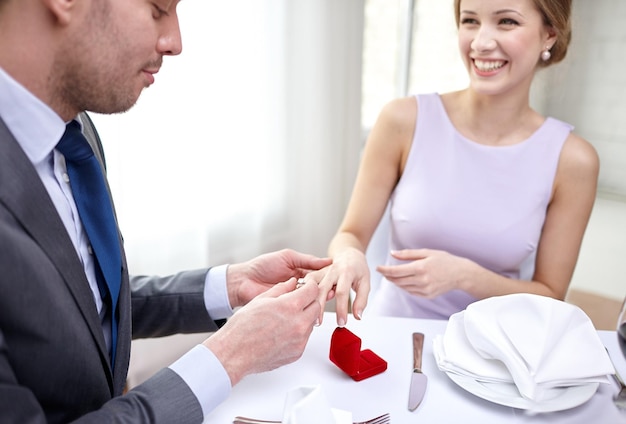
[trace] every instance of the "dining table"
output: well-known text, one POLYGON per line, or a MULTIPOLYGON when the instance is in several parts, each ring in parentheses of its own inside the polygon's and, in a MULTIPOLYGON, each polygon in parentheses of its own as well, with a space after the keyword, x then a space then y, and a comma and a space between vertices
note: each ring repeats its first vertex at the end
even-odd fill
MULTIPOLYGON (((411 423, 456 424, 487 423, 614 424, 626 423, 626 412, 617 408, 613 402, 613 396, 620 390, 612 379, 600 384, 592 396, 581 404, 564 410, 540 413, 535 413, 486 400, 464 389, 451 380, 449 376, 438 368, 433 352, 433 340, 435 336, 444 334, 448 320, 438 320, 375 316, 365 314, 361 321, 350 316, 346 328, 361 339, 361 350, 369 349, 387 362, 387 370, 357 382, 335 365, 329 358, 330 343, 333 332, 337 327, 335 313, 325 312, 322 324, 314 329, 302 356, 292 363, 271 371, 247 376, 233 388, 229 397, 205 418, 205 423, 230 424, 236 415, 281 421, 286 395, 293 388, 319 386, 333 408, 352 412, 353 421, 361 421, 386 413, 390 413, 391 423, 411 423), (428 379, 425 395, 419 407, 411 413, 408 408, 409 387, 413 368, 413 353, 412 336, 413 332, 422 332, 425 338, 421 369, 428 379)), ((616 331, 598 331, 599 338, 608 351, 617 371, 626 377, 626 361, 619 348, 616 331)))

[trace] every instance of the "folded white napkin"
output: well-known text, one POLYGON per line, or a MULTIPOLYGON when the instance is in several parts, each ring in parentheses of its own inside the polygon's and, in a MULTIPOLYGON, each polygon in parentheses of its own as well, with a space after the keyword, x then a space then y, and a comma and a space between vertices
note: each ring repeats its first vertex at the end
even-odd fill
POLYGON ((587 315, 576 306, 552 298, 531 294, 515 294, 490 298, 473 303, 463 311, 451 316, 444 334, 434 339, 434 353, 439 368, 444 371, 469 376, 480 381, 499 382, 514 382, 523 397, 538 402, 551 398, 555 388, 579 385, 595 382, 608 382, 607 375, 614 372, 612 365, 595 329, 587 315))
POLYGON ((329 403, 320 386, 307 387, 298 387, 291 390, 287 393, 284 408, 282 424, 318 424, 322 423, 337 424, 352 424, 352 412, 331 408, 329 403))

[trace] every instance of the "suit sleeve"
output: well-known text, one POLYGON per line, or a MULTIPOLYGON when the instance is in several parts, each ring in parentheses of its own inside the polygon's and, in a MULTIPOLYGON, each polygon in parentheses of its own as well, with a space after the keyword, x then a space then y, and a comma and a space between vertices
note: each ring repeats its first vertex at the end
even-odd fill
POLYGON ((192 333, 216 331, 223 322, 219 320, 215 322, 209 315, 206 308, 204 298, 204 291, 207 269, 202 269, 191 271, 186 271, 167 277, 132 276, 130 280, 132 299, 133 338, 159 337, 179 333, 192 333))
POLYGON ((84 416, 74 423, 79 424, 96 424, 105 422, 166 424, 175 423, 201 423, 204 419, 201 407, 195 396, 180 376, 170 369, 165 368, 143 383, 124 395, 113 399, 108 402, 100 409, 84 416))
MULTIPOLYGON (((73 422, 77 424, 126 423, 163 423, 198 424, 203 421, 203 412, 198 400, 180 376, 170 369, 165 368, 145 382, 122 396, 116 397, 107 402, 99 409, 82 416, 73 422)), ((19 384, 7 359, 6 350, 6 342, 0 329, 0 415, 2 423, 11 424, 47 424, 46 415, 32 390, 19 384)), ((47 378, 43 374, 40 378, 47 378)))
POLYGON ((5 338, 0 328, 0 417, 3 423, 46 424, 46 419, 44 413, 37 399, 29 388, 19 385, 8 358, 8 350, 5 338))

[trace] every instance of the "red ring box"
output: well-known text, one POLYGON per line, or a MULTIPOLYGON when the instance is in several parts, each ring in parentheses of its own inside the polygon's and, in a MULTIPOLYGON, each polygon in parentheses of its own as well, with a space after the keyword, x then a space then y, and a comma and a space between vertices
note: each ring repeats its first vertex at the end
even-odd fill
POLYGON ((383 372, 387 369, 387 362, 369 349, 361 351, 361 339, 345 327, 339 327, 334 330, 331 340, 329 359, 339 368, 351 377, 354 381, 359 381, 383 372))

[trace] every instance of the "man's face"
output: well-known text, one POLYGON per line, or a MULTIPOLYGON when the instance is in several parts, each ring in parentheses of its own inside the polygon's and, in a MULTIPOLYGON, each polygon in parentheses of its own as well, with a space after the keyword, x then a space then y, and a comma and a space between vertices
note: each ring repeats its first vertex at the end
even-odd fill
POLYGON ((86 3, 84 14, 71 30, 71 41, 58 56, 53 73, 59 77, 52 81, 58 96, 78 111, 86 110, 108 114, 126 111, 135 104, 142 90, 154 83, 154 76, 159 70, 164 55, 178 55, 182 49, 181 38, 176 10, 179 0, 91 0, 86 3))

